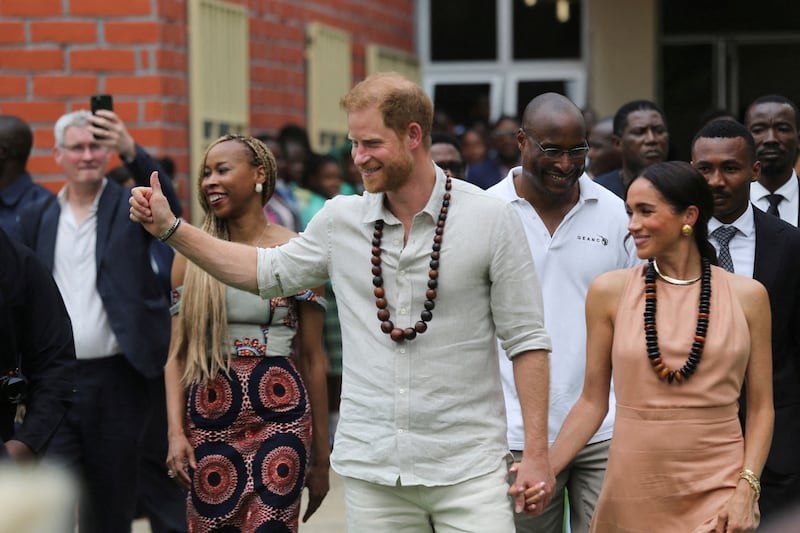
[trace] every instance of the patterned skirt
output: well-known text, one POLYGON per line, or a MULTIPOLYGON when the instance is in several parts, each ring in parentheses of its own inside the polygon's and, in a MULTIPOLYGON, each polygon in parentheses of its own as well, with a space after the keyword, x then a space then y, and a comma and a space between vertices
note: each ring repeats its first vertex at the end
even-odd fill
POLYGON ((187 501, 187 516, 190 532, 261 532, 280 533, 297 531, 301 492, 304 486, 311 442, 311 422, 310 407, 305 386, 293 362, 286 357, 238 357, 232 359, 229 379, 221 371, 213 381, 193 385, 188 393, 187 424, 198 467, 191 473, 192 485, 187 501))

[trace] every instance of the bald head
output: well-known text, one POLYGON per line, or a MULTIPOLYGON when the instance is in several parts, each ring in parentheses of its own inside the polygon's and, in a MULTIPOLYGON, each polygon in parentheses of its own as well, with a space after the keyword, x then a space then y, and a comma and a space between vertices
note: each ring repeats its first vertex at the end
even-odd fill
POLYGON ((580 124, 582 134, 585 138, 585 123, 582 111, 570 100, 566 97, 560 94, 551 92, 542 94, 532 99, 526 107, 523 116, 523 126, 528 130, 535 130, 542 126, 550 127, 555 126, 558 121, 562 120, 566 117, 570 117, 580 124))

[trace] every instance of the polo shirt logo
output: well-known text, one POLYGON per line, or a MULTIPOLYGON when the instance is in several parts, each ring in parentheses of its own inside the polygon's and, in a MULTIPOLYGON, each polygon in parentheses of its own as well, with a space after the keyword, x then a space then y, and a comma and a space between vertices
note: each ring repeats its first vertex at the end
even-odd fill
POLYGON ((582 235, 577 235, 577 239, 581 241, 600 243, 604 246, 608 246, 608 238, 601 235, 594 236, 582 235))

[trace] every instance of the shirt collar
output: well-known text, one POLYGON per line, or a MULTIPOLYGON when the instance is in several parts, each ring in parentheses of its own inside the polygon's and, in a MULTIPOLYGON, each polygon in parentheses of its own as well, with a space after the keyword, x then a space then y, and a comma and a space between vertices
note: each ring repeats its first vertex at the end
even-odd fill
MULTIPOLYGON (((514 202, 528 202, 517 194, 516 188, 514 182, 514 177, 523 172, 523 169, 520 165, 510 170, 506 178, 502 180, 498 186, 504 197, 514 198, 514 202)), ((590 177, 584 172, 579 178, 577 183, 580 193, 577 204, 579 205, 587 201, 597 201, 599 198, 597 188, 590 185, 592 181, 590 177)))
MULTIPOLYGON (((99 202, 100 198, 106 187, 108 182, 108 178, 104 177, 100 187, 94 199, 90 208, 92 212, 96 212, 99 202)), ((68 191, 69 185, 67 182, 58 193, 57 197, 59 204, 63 209, 68 200, 68 191)))
MULTIPOLYGON (((798 183, 798 178, 796 173, 793 169, 791 178, 774 192, 774 194, 779 194, 783 196, 786 201, 794 201, 800 191, 800 186, 798 183)), ((751 196, 758 200, 764 199, 771 193, 760 183, 758 181, 751 183, 751 196)))
POLYGON ((737 230, 747 237, 751 237, 755 231, 755 227, 753 211, 753 206, 748 201, 748 206, 742 215, 731 224, 724 224, 714 217, 709 220, 708 227, 708 231, 709 235, 718 228, 724 225, 734 226, 737 230))
MULTIPOLYGON (((370 193, 364 190, 363 195, 367 205, 361 222, 368 223, 372 223, 382 218, 388 224, 397 224, 401 222, 385 207, 385 193, 370 193)), ((438 218, 442 205, 442 199, 445 192, 445 188, 446 176, 442 170, 434 165, 436 176, 435 182, 430 196, 422 211, 428 214, 434 221, 438 218)))

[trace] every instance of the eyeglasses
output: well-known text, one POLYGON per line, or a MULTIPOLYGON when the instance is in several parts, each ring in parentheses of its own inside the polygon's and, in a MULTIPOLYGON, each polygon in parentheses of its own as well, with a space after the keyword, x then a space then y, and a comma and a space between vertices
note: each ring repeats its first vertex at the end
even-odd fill
POLYGON ((87 149, 93 154, 97 154, 106 151, 107 147, 103 145, 95 143, 88 144, 79 144, 61 147, 66 151, 75 155, 82 155, 87 149))
POLYGON ((589 149, 588 145, 584 140, 584 146, 576 147, 569 149, 564 149, 557 147, 551 147, 545 148, 534 139, 523 126, 522 130, 525 134, 539 149, 545 157, 553 159, 560 159, 565 153, 572 159, 583 159, 587 156, 589 149))

